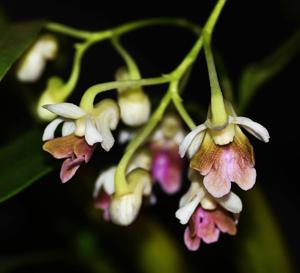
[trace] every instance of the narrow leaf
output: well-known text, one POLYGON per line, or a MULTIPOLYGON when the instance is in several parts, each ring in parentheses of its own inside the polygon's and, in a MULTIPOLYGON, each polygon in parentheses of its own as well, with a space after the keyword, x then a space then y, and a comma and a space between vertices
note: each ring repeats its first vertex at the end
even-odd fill
POLYGON ((272 78, 276 76, 279 72, 283 70, 289 62, 293 59, 295 55, 299 53, 300 49, 300 29, 295 34, 290 37, 285 43, 278 48, 274 52, 264 59, 256 63, 250 64, 243 72, 240 79, 238 89, 239 98, 238 107, 238 113, 244 112, 260 87, 272 78))
POLYGON ((262 192, 257 188, 245 194, 245 208, 241 219, 240 232, 237 244, 237 252, 238 256, 236 259, 240 268, 240 272, 245 273, 271 273, 290 273, 294 272, 291 260, 281 231, 276 219, 268 205, 262 192))
POLYGON ((0 82, 2 79, 14 63, 25 51, 36 37, 38 33, 43 25, 43 21, 34 21, 32 22, 25 22, 14 24, 7 25, 5 24, 0 26, 0 82))
POLYGON ((0 149, 0 203, 15 195, 52 170, 52 167, 46 164, 45 161, 46 156, 41 147, 42 146, 41 139, 41 132, 37 130, 33 130, 24 135, 21 136, 15 141, 12 144, 0 149))

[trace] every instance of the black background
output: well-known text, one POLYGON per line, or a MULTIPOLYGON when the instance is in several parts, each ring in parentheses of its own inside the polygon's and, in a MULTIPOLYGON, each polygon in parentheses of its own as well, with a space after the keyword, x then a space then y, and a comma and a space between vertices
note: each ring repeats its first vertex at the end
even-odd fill
MULTIPOLYGON (((299 102, 297 98, 299 91, 299 56, 296 56, 278 76, 263 86, 247 111, 246 115, 268 127, 272 141, 266 145, 252 139, 256 152, 258 179, 281 226, 294 260, 299 260, 298 210, 299 130, 299 102)), ((266 56, 291 35, 300 26, 300 2, 295 0, 267 1, 245 0, 243 1, 228 1, 214 34, 214 43, 224 59, 234 83, 239 79, 240 73, 245 66, 266 56)), ((1 4, 11 20, 20 21, 44 18, 80 28, 93 30, 106 28, 131 20, 160 16, 180 16, 201 24, 204 23, 215 1, 187 1, 169 2, 141 1, 135 4, 125 1, 121 3, 109 1, 38 1, 1 0, 1 4)), ((47 247, 63 244, 64 237, 56 237, 59 232, 54 231, 56 217, 61 220, 74 204, 70 197, 66 197, 68 188, 61 189, 56 176, 52 175, 45 185, 38 183, 17 197, 1 205, 0 212, 1 217, 0 238, 4 243, 0 245, 1 255, 3 246, 7 247, 4 253, 12 254, 24 251, 29 248, 42 245, 40 240, 44 240, 47 247), (58 196, 52 198, 48 195, 43 197, 44 187, 58 196), (61 208, 56 199, 65 202, 67 207, 61 208)), ((153 28, 128 35, 125 40, 126 44, 136 58, 145 76, 151 76, 170 71, 180 60, 192 45, 193 37, 182 30, 153 28)), ((84 88, 94 83, 112 79, 113 73, 120 63, 119 59, 107 43, 94 47, 84 61, 82 76, 79 86, 84 88), (100 50, 96 59, 92 56, 95 50, 100 50)), ((199 99, 199 103, 207 105, 209 90, 203 57, 199 59, 191 78, 191 82, 186 90, 185 99, 199 97, 194 94, 205 93, 199 99)), ((13 114, 21 127, 25 127, 26 123, 19 122, 25 114, 22 112, 13 114)), ((215 249, 209 248, 208 253, 220 256, 215 249)), ((178 232, 178 241, 181 242, 181 234, 178 232)), ((196 115, 195 120, 202 121, 196 115)), ((6 110, 2 108, 2 116, 6 110)), ((9 133, 3 133, 7 137, 9 133)), ((66 187, 72 187, 71 183, 66 187)))

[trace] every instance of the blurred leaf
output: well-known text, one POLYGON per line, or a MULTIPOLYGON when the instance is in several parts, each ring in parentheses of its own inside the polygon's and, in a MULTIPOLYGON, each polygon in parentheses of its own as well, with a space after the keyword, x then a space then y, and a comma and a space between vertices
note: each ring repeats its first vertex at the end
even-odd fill
POLYGON ((43 25, 43 21, 36 21, 32 22, 25 22, 15 24, 7 25, 0 25, 0 82, 4 76, 10 68, 14 63, 30 45, 36 37, 38 33, 41 29, 43 25))
POLYGON ((52 170, 52 168, 45 163, 45 154, 42 149, 41 132, 37 130, 33 130, 24 135, 20 136, 16 141, 6 147, 0 149, 0 203, 15 195, 52 170))
POLYGON ((238 113, 243 113, 253 98, 260 87, 273 77, 277 75, 281 70, 283 70, 288 63, 300 50, 300 30, 299 30, 291 37, 281 46, 272 54, 261 61, 257 63, 251 64, 243 71, 239 84, 238 89, 239 98, 238 107, 238 113))
POLYGON ((178 246, 171 236, 162 226, 155 222, 147 218, 147 223, 145 226, 146 232, 140 242, 140 250, 136 253, 137 257, 137 262, 139 263, 140 271, 145 273, 168 272, 176 273, 189 272, 188 267, 184 262, 183 255, 182 251, 183 247, 182 245, 178 246))
POLYGON ((6 15, 4 11, 2 6, 1 5, 0 3, 0 28, 5 22, 6 24, 8 20, 6 15))
POLYGON ((74 245, 74 249, 77 254, 78 259, 90 272, 99 273, 118 273, 117 269, 106 259, 106 256, 102 249, 100 252, 100 249, 97 236, 88 230, 81 230, 75 237, 74 245))
POLYGON ((240 234, 237 243, 238 264, 241 272, 246 273, 284 273, 290 273, 294 272, 292 264, 279 226, 267 203, 263 194, 257 187, 256 189, 246 193, 244 205, 246 204, 240 227, 240 234))

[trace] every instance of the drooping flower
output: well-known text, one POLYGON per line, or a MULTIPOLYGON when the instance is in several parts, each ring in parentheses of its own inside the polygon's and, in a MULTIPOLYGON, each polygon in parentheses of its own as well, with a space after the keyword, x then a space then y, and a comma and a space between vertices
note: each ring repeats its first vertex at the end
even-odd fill
POLYGON ((181 125, 179 118, 173 114, 169 114, 164 117, 161 124, 156 130, 151 138, 149 147, 152 153, 153 160, 152 163, 152 175, 155 181, 157 181, 165 192, 169 194, 175 193, 179 191, 181 187, 181 178, 183 163, 178 153, 179 143, 183 140, 184 136, 184 131, 181 125))
POLYGON ((42 74, 46 66, 47 60, 51 60, 55 58, 58 50, 58 40, 53 36, 48 34, 40 37, 38 39, 32 46, 27 53, 22 59, 17 69, 16 74, 18 80, 24 82, 34 82, 38 80, 42 74))
POLYGON ((186 136, 180 145, 179 152, 182 158, 188 150, 191 161, 190 167, 200 172, 204 177, 204 184, 209 193, 216 197, 221 197, 230 192, 231 182, 235 182, 244 190, 248 190, 252 188, 255 183, 256 177, 256 171, 254 167, 254 158, 253 149, 248 139, 241 130, 240 126, 262 141, 269 142, 269 133, 263 126, 245 117, 237 117, 231 105, 227 101, 226 106, 228 117, 228 121, 222 128, 211 126, 210 113, 206 122, 198 126, 186 136))
POLYGON ((235 235, 237 231, 235 219, 227 212, 223 209, 219 207, 214 210, 204 210, 200 205, 194 213, 188 225, 185 230, 184 235, 184 240, 185 244, 189 250, 194 251, 198 250, 200 246, 201 240, 208 244, 212 243, 217 242, 219 238, 220 232, 227 233, 231 235, 235 235))
POLYGON ((110 99, 105 99, 96 104, 93 110, 89 113, 76 105, 71 103, 63 103, 46 105, 43 107, 59 116, 59 117, 53 120, 45 129, 43 136, 43 141, 53 139, 55 131, 59 124, 63 123, 62 132, 62 136, 66 136, 74 133, 77 136, 84 137, 87 143, 91 146, 97 143, 101 143, 102 148, 108 152, 114 144, 114 138, 110 130, 116 129, 119 119, 119 109, 116 103, 110 99))
POLYGON ((191 169, 189 172, 189 178, 191 181, 191 185, 189 189, 186 194, 181 197, 179 204, 179 208, 174 215, 179 219, 181 224, 187 224, 199 204, 201 205, 201 207, 207 210, 213 210, 220 206, 226 210, 232 213, 237 214, 242 211, 242 203, 239 197, 235 193, 231 192, 220 198, 216 198, 209 193, 206 189, 203 184, 203 177, 196 171, 191 169))
POLYGON ((93 153, 95 146, 88 145, 83 137, 78 137, 74 135, 68 135, 70 136, 59 137, 48 141, 43 145, 43 149, 51 154, 54 158, 59 159, 65 159, 62 165, 60 173, 60 178, 63 183, 67 182, 74 176, 80 165, 89 161, 93 153))
MULTIPOLYGON (((101 172, 96 181, 93 195, 95 202, 95 207, 101 209, 103 212, 103 218, 107 221, 111 220, 110 214, 109 210, 113 196, 115 192, 115 176, 116 166, 113 166, 102 172, 101 172)), ((148 151, 144 149, 142 149, 135 154, 129 164, 126 171, 127 177, 129 183, 133 183, 132 180, 134 180, 132 174, 129 176, 132 172, 138 169, 140 170, 140 181, 138 183, 142 184, 138 187, 142 186, 146 188, 141 195, 151 195, 151 182, 152 181, 149 172, 151 164, 151 157, 148 151), (141 172, 142 170, 145 172, 141 172)), ((124 221, 127 223, 123 218, 121 221, 124 221)), ((139 200, 143 197, 136 199, 139 200)), ((135 217, 138 215, 136 213, 135 217)), ((134 220, 132 217, 132 221, 134 220)))
POLYGON ((220 232, 227 233, 234 235, 236 234, 236 216, 242 211, 242 203, 239 197, 232 192, 220 198, 216 198, 209 194, 203 185, 203 177, 197 172, 193 170, 190 170, 189 177, 192 182, 190 187, 186 194, 180 199, 179 208, 176 212, 176 216, 180 221, 181 224, 185 224, 189 223, 184 232, 184 241, 189 250, 196 251, 199 247, 202 239, 205 243, 212 243, 218 241, 220 232))

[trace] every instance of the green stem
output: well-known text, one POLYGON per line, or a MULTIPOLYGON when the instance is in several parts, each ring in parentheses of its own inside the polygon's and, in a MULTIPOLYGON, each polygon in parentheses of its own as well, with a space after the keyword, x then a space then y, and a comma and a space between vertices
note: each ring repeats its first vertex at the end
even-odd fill
POLYGON ((207 23, 203 29, 203 33, 204 51, 206 59, 209 77, 211 90, 211 104, 212 120, 212 124, 217 127, 222 126, 227 123, 227 116, 224 103, 223 97, 218 78, 217 74, 214 60, 211 48, 211 39, 212 35, 215 25, 226 2, 226 0, 220 0, 215 7, 214 12, 210 16, 207 23))
POLYGON ((121 56, 124 60, 127 66, 131 81, 132 80, 136 80, 141 78, 141 76, 138 68, 137 65, 131 56, 121 44, 118 37, 113 37, 111 40, 113 45, 117 51, 121 56))
POLYGON ((84 94, 82 98, 80 103, 80 107, 84 109, 88 112, 89 112, 93 109, 94 101, 95 97, 99 94, 113 89, 123 88, 140 87, 138 86, 154 85, 163 84, 171 81, 172 77, 169 75, 165 75, 162 77, 151 78, 138 80, 121 81, 117 81, 99 84, 90 87, 84 94))
POLYGON ((80 72, 82 58, 84 54, 87 50, 93 43, 94 42, 88 41, 87 42, 80 44, 75 45, 76 50, 71 73, 68 80, 64 86, 62 92, 63 101, 64 100, 71 94, 77 84, 80 72))
POLYGON ((76 38, 83 39, 89 39, 93 33, 88 31, 75 29, 58 23, 52 22, 48 22, 45 27, 49 30, 51 30, 51 31, 63 34, 76 38))
POLYGON ((46 28, 49 30, 76 38, 83 39, 88 39, 99 40, 108 39, 114 36, 120 36, 128 32, 139 29, 145 27, 160 25, 165 25, 176 26, 188 29, 197 34, 199 34, 201 29, 197 25, 190 22, 182 18, 151 18, 149 19, 145 19, 127 23, 110 29, 96 32, 92 32, 84 30, 80 30, 63 25, 58 23, 50 22, 46 24, 46 28))
MULTIPOLYGON (((178 83, 181 78, 195 61, 202 47, 203 43, 202 35, 200 35, 192 48, 179 65, 171 74, 170 84, 167 92, 162 99, 160 104, 155 111, 148 122, 136 137, 131 141, 126 150, 126 151, 118 165, 115 176, 115 194, 118 196, 128 193, 130 189, 125 176, 128 164, 132 156, 161 120, 165 110, 171 101, 173 101, 179 113, 190 128, 194 128, 195 124, 189 116, 184 107, 178 94, 178 83)), ((225 0, 219 0, 214 9, 205 26, 212 33, 217 19, 224 5, 225 0)))
POLYGON ((135 152, 149 135, 161 119, 164 113, 172 98, 171 89, 170 87, 169 89, 162 99, 160 104, 152 115, 146 126, 142 129, 130 143, 127 148, 125 153, 119 163, 116 171, 115 178, 115 192, 116 196, 119 196, 128 193, 130 190, 127 183, 125 175, 128 164, 131 158, 135 152))

